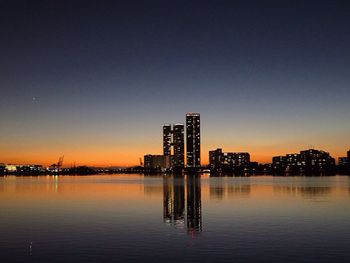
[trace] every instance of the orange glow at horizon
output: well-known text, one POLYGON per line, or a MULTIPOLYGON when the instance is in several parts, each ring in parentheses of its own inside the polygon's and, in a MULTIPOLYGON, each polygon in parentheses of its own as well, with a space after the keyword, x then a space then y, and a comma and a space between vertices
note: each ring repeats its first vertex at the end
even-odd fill
MULTIPOLYGON (((139 165, 139 158, 143 159, 144 154, 162 154, 160 147, 148 148, 150 147, 140 147, 136 149, 102 149, 98 147, 94 147, 93 149, 68 149, 60 151, 56 150, 48 151, 37 150, 21 151, 10 150, 6 152, 2 151, 0 154, 0 163, 13 164, 40 164, 47 166, 57 162, 60 155, 65 155, 63 166, 68 168, 74 164, 77 165, 98 166, 102 167, 115 166, 130 166, 139 165)), ((298 147, 289 147, 283 150, 279 149, 248 149, 244 150, 240 147, 236 149, 229 147, 222 147, 224 152, 250 152, 251 161, 256 161, 260 163, 271 163, 273 155, 274 156, 284 155, 288 153, 295 153, 305 149, 301 147, 297 151, 298 147)), ((215 150, 217 147, 206 148, 202 147, 201 160, 202 165, 206 165, 209 161, 208 154, 209 150, 215 150)), ((330 152, 331 156, 337 159, 342 156, 346 156, 346 149, 335 149, 330 152)), ((328 151, 323 148, 318 149, 328 151)))

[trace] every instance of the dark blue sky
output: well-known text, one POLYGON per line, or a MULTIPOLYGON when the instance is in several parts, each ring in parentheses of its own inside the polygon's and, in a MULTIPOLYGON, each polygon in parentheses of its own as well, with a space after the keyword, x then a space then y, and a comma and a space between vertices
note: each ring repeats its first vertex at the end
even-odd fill
POLYGON ((350 1, 0 1, 0 107, 3 124, 0 133, 1 159, 14 161, 27 158, 36 162, 42 154, 55 156, 63 152, 78 160, 79 148, 87 154, 109 149, 108 153, 101 154, 100 159, 109 159, 108 164, 129 163, 145 151, 161 151, 160 136, 162 122, 183 122, 185 113, 193 110, 202 114, 204 151, 219 146, 235 151, 249 150, 259 160, 266 161, 274 153, 279 154, 314 145, 338 156, 349 147, 350 48, 350 1), (129 156, 122 155, 127 151, 132 151, 129 156), (33 145, 38 152, 33 155, 33 145))

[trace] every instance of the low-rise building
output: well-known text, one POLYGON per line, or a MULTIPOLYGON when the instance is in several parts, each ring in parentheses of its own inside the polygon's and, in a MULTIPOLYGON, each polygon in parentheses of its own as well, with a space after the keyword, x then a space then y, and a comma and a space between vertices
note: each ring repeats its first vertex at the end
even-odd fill
POLYGON ((329 153, 321 150, 310 149, 308 150, 304 150, 299 153, 289 154, 282 156, 273 157, 272 162, 272 168, 274 173, 307 173, 305 174, 314 173, 333 173, 335 170, 335 159, 331 157, 329 153))
POLYGON ((250 154, 246 152, 223 152, 221 148, 217 149, 209 152, 209 161, 210 169, 213 171, 223 172, 227 172, 242 170, 245 168, 247 168, 250 162, 250 154))
POLYGON ((169 165, 167 164, 171 163, 171 156, 165 155, 155 155, 149 154, 144 156, 144 167, 145 169, 160 170, 165 170, 169 165))

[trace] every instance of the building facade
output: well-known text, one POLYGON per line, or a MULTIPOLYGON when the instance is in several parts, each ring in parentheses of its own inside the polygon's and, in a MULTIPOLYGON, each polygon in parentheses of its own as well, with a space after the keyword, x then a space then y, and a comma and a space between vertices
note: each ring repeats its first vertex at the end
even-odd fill
POLYGON ((166 156, 170 156, 171 154, 172 135, 172 133, 171 124, 164 124, 163 127, 163 155, 166 156))
POLYGON ((184 167, 184 124, 175 124, 173 127, 173 145, 174 149, 173 162, 173 168, 178 169, 183 169, 184 167))
POLYGON ((198 113, 187 113, 186 116, 186 155, 187 167, 190 168, 199 169, 201 165, 201 158, 200 154, 201 150, 200 137, 200 114, 198 113))
POLYGON ((301 153, 288 154, 285 156, 281 156, 273 157, 272 162, 272 168, 274 173, 304 173, 308 174, 319 173, 334 173, 335 169, 335 159, 330 156, 328 152, 312 149, 307 150, 299 152, 301 153))
POLYGON ((167 156, 161 155, 155 155, 147 154, 149 155, 144 155, 144 168, 152 170, 161 170, 166 169, 166 160, 167 156))
POLYGON ((222 152, 222 148, 218 148, 218 149, 211 151, 209 151, 209 164, 212 171, 221 172, 232 172, 236 171, 237 173, 240 169, 242 171, 249 166, 250 162, 250 154, 246 152, 222 152))

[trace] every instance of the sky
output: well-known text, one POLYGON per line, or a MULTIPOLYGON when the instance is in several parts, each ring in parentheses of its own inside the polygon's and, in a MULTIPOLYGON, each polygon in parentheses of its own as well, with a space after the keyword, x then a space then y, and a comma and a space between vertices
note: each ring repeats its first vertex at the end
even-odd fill
POLYGON ((333 157, 345 156, 350 147, 349 99, 350 95, 350 1, 129 1, 0 1, 0 163, 38 163, 46 165, 57 162, 59 156, 64 155, 66 167, 73 163, 100 166, 136 165, 144 154, 162 154, 162 123, 184 123, 186 112, 200 112, 201 119, 202 164, 208 163, 208 151, 219 147, 226 151, 250 153, 253 161, 267 163, 274 156, 297 152, 312 147, 330 152, 333 157))

